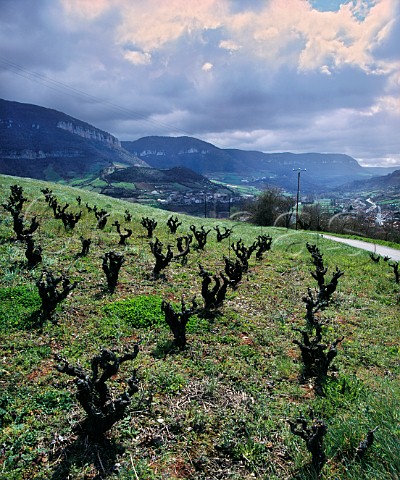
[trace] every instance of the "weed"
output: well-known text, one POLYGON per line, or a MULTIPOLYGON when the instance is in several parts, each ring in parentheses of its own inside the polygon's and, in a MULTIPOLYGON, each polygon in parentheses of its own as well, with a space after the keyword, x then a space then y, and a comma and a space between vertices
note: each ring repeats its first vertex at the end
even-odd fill
POLYGON ((162 301, 163 301, 162 297, 157 295, 139 295, 139 296, 110 303, 103 308, 104 313, 108 316, 114 316, 129 325, 135 328, 139 328, 148 327, 156 325, 162 325, 164 322, 164 316, 161 310, 162 301))
POLYGON ((33 320, 33 313, 39 309, 41 304, 40 298, 38 292, 30 285, 22 286, 12 287, 5 287, 0 289, 0 329, 6 331, 10 329, 16 328, 20 329, 32 327, 35 322, 33 320))
POLYGON ((164 362, 159 364, 157 370, 152 375, 149 379, 149 383, 152 387, 154 391, 161 392, 169 394, 175 394, 182 390, 186 386, 187 380, 184 375, 171 366, 173 365, 168 365, 164 362))

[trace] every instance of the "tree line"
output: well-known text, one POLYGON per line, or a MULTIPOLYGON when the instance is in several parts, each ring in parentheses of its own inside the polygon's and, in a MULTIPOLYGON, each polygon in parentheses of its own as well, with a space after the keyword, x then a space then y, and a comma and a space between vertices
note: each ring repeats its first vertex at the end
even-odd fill
MULTIPOLYGON (((395 213, 386 218, 382 225, 377 224, 374 217, 365 212, 355 211, 351 208, 345 211, 330 212, 319 203, 303 205, 297 219, 298 228, 303 230, 320 231, 342 234, 350 234, 400 243, 400 219, 395 213)), ((288 228, 293 228, 296 223, 296 202, 294 197, 286 195, 279 188, 268 188, 259 195, 256 200, 246 204, 245 208, 250 214, 249 221, 258 225, 267 226, 276 226, 288 228)))

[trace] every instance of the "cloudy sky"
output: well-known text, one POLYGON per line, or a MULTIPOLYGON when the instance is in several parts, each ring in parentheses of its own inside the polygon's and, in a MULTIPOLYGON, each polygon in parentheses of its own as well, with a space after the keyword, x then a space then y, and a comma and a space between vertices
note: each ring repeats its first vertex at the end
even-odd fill
POLYGON ((400 165, 400 0, 0 0, 0 97, 55 108, 110 132, 122 140, 132 140, 149 135, 195 136, 221 147, 263 151, 322 152, 347 153, 364 165, 400 165))

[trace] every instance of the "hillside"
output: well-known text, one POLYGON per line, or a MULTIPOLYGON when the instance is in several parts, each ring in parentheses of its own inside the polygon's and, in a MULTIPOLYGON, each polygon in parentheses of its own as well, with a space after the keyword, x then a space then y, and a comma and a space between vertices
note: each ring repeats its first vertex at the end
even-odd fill
POLYGON ((79 181, 73 182, 77 186, 115 198, 123 198, 131 201, 160 207, 172 211, 204 216, 204 203, 206 194, 208 205, 207 210, 209 216, 225 216, 229 214, 229 203, 239 203, 241 199, 239 195, 223 185, 212 182, 205 177, 189 169, 182 167, 176 167, 163 170, 151 167, 129 167, 125 168, 110 169, 102 174, 100 178, 85 182, 81 186, 79 181))
POLYGON ((381 176, 376 176, 366 180, 350 182, 338 187, 332 194, 344 197, 361 198, 367 199, 372 198, 374 202, 384 208, 388 205, 391 206, 393 211, 396 211, 396 204, 397 206, 397 210, 400 203, 400 170, 397 170, 387 175, 381 176))
POLYGON ((381 176, 376 176, 366 180, 360 181, 355 181, 344 185, 340 187, 341 190, 354 191, 354 192, 367 190, 374 189, 382 190, 389 189, 395 191, 400 192, 400 170, 397 170, 387 175, 381 176))
POLYGON ((40 179, 59 180, 81 177, 90 174, 98 174, 103 168, 115 163, 129 165, 146 165, 143 161, 135 157, 121 147, 119 140, 110 134, 77 119, 58 111, 34 105, 8 101, 0 99, 0 173, 40 179))
POLYGON ((233 149, 220 149, 211 144, 192 137, 159 137, 149 136, 131 142, 125 141, 121 142, 124 148, 156 168, 170 168, 174 166, 182 166, 193 169, 197 172, 228 183, 240 183, 244 180, 260 187, 264 185, 274 185, 293 192, 297 189, 297 175, 292 171, 299 168, 308 170, 302 177, 302 191, 307 192, 316 192, 354 180, 364 178, 369 178, 372 174, 366 169, 361 167, 356 160, 346 155, 340 154, 322 154, 318 153, 296 154, 288 152, 284 153, 265 153, 257 151, 248 151, 233 149))
POLYGON ((157 185, 167 188, 171 188, 174 184, 178 184, 189 189, 217 188, 207 178, 189 169, 181 167, 176 167, 169 169, 162 170, 154 168, 144 167, 129 167, 125 169, 118 169, 105 177, 111 184, 128 183, 138 184, 136 183, 148 184, 150 188, 156 189, 157 185))
MULTIPOLYGON (((219 227, 233 227, 232 237, 216 242, 215 221, 178 215, 182 224, 174 235, 165 226, 170 213, 73 188, 39 181, 0 176, 0 204, 7 204, 11 185, 20 184, 26 199, 21 208, 26 228, 36 216, 39 226, 32 236, 36 246, 42 247, 42 261, 28 269, 24 240, 17 241, 10 213, 0 206, 0 383, 0 464, 2 476, 10 480, 89 479, 185 479, 313 479, 310 454, 303 439, 291 433, 289 420, 311 427, 316 418, 326 426, 322 447, 327 460, 319 478, 382 480, 400 476, 399 413, 400 409, 398 285, 394 281, 393 271, 386 262, 373 263, 367 253, 323 239, 317 234, 219 221, 219 227), (316 393, 314 379, 302 380, 302 359, 298 343, 304 337, 305 321, 307 288, 315 295, 317 284, 310 274, 313 266, 306 241, 320 248, 329 281, 337 268, 344 272, 327 307, 315 314, 322 323, 322 341, 331 346, 338 338, 337 352, 323 386, 323 396, 316 393), (90 372, 90 361, 104 348, 125 359, 109 377, 109 403, 118 398, 128 402, 123 415, 103 438, 93 438, 79 432, 86 414, 78 402, 85 399, 85 375, 77 381, 54 367, 73 373, 75 367, 90 372), (242 239, 247 247, 260 235, 271 235, 273 247, 260 258, 250 257, 249 269, 235 289, 229 287, 219 308, 204 311, 199 263, 215 275, 225 267, 223 257, 236 258, 230 246, 242 239), (211 229, 204 251, 191 246, 186 263, 176 258, 158 276, 153 274, 155 260, 141 221, 144 216, 158 221, 154 234, 176 254, 176 237, 190 232, 190 225, 211 229), (187 348, 180 350, 174 344, 160 307, 163 299, 171 303, 177 313, 183 295, 189 307, 194 296, 199 306, 187 324, 187 348), (39 312, 41 302, 36 283, 44 270, 67 276, 57 290, 76 284, 47 320, 39 312), (69 203, 66 212, 83 214, 73 229, 65 229, 60 219, 56 219, 41 190, 49 188, 60 206, 69 203), (102 265, 104 255, 114 250, 125 256, 113 294, 108 287, 102 265), (362 460, 355 459, 355 449, 374 427, 375 442, 365 450, 362 460), (93 206, 110 214, 103 229, 98 229, 93 206), (122 246, 116 228, 116 221, 133 232, 122 246), (82 255, 82 238, 91 240, 89 251, 82 255), (128 355, 137 343, 140 352, 128 362, 128 355), (121 395, 131 388, 131 398, 121 395)), ((95 360, 92 368, 106 368, 108 362, 95 360)))

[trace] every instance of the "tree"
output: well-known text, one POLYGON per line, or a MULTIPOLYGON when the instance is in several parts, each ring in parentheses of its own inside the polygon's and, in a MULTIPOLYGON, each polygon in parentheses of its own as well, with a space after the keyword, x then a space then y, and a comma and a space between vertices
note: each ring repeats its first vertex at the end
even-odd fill
POLYGON ((323 208, 320 204, 315 204, 311 205, 304 205, 301 212, 299 216, 299 225, 301 229, 307 230, 307 229, 315 231, 325 231, 328 229, 329 215, 323 208))
POLYGON ((292 214, 292 210, 295 202, 293 198, 285 196, 280 189, 275 188, 271 188, 262 192, 255 202, 249 205, 249 209, 252 214, 251 222, 258 225, 267 226, 275 225, 289 227, 290 218, 292 214))

